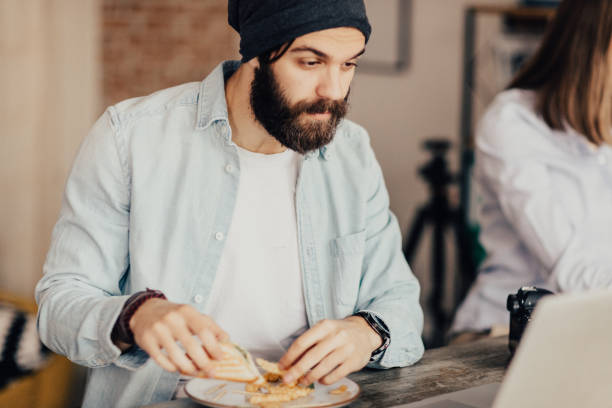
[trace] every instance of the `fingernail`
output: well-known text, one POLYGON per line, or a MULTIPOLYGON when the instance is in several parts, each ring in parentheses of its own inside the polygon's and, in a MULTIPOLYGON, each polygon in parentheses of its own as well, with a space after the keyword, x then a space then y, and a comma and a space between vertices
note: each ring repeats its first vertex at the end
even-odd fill
POLYGON ((293 382, 294 381, 294 377, 291 375, 286 375, 284 376, 283 377, 283 381, 288 384, 289 383, 293 382))

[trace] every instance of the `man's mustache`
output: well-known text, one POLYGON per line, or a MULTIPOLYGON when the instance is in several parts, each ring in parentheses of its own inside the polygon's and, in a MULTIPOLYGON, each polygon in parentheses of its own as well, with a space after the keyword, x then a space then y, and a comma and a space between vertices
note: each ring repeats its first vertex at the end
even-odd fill
POLYGON ((341 101, 337 101, 321 99, 315 102, 308 102, 302 101, 298 103, 291 109, 298 114, 303 113, 315 114, 330 113, 334 116, 344 116, 348 109, 348 103, 346 99, 341 101))

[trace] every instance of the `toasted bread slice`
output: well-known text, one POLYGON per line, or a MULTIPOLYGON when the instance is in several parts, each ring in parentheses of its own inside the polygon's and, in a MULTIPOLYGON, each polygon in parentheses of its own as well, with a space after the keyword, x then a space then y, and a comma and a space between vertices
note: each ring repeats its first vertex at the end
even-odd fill
POLYGON ((278 363, 276 363, 270 362, 261 358, 256 358, 256 362, 265 372, 277 375, 282 377, 285 373, 285 371, 281 370, 278 365, 278 363))
POLYGON ((214 378, 219 379, 238 382, 257 383, 265 381, 253 362, 252 358, 248 352, 237 345, 232 343, 224 343, 221 345, 226 357, 222 360, 213 360, 212 365, 214 372, 214 378))

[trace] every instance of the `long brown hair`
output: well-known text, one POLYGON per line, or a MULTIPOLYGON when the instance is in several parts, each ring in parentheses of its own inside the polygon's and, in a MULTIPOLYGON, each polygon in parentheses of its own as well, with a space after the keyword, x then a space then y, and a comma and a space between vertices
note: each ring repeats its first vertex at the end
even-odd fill
POLYGON ((567 124, 583 135, 590 141, 598 145, 605 143, 612 144, 612 57, 610 52, 612 35, 612 0, 564 0, 559 6, 555 17, 551 23, 539 49, 513 79, 508 88, 530 89, 536 91, 538 95, 536 108, 551 128, 562 130, 567 124))

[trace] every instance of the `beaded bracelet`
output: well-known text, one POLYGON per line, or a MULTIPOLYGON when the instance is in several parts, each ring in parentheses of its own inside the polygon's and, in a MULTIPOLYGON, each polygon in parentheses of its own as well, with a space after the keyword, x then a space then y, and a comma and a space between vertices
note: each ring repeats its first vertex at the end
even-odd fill
POLYGON ((167 299, 165 295, 160 291, 147 288, 146 291, 141 291, 134 294, 126 301, 120 314, 113 328, 111 335, 111 339, 115 342, 119 341, 128 344, 134 344, 134 335, 130 327, 129 322, 138 308, 148 299, 155 298, 167 299))

